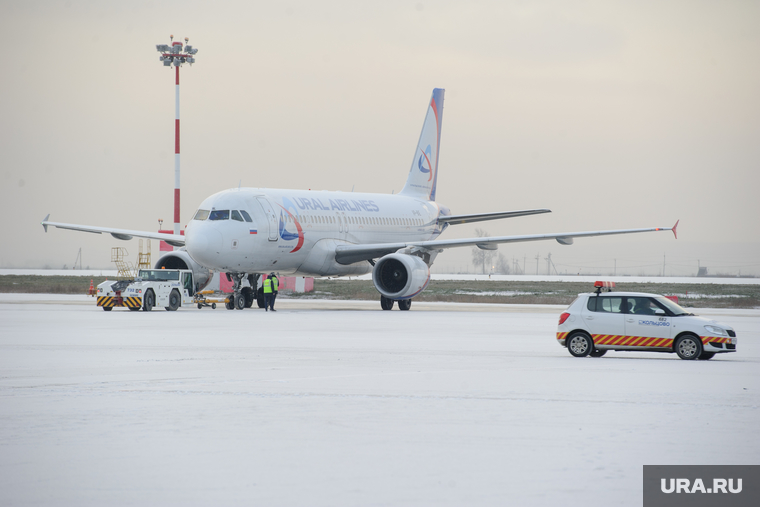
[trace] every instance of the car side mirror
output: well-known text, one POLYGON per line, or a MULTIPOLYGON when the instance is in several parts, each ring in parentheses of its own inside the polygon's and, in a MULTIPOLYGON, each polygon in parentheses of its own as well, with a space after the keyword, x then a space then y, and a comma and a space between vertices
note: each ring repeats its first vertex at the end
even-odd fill
POLYGON ((654 313, 656 315, 664 315, 666 314, 664 310, 660 309, 656 309, 654 313))

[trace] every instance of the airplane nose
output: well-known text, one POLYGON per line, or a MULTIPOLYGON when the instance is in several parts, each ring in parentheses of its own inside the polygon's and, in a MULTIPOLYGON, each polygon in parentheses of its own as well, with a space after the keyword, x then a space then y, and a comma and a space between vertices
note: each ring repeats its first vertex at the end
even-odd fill
POLYGON ((186 248, 189 255, 197 262, 207 267, 214 267, 214 263, 222 249, 222 236, 220 232, 211 227, 201 227, 192 231, 192 234, 187 234, 186 243, 186 248))

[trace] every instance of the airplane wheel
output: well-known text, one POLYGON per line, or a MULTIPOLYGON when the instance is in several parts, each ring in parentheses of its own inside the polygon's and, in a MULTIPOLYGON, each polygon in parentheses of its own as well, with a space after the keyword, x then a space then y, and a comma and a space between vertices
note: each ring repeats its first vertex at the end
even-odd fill
POLYGON ((398 303, 399 309, 403 311, 406 311, 410 309, 412 302, 411 298, 406 300, 399 300, 398 303))
POLYGON ((381 296, 381 308, 384 310, 392 310, 394 303, 395 302, 391 299, 381 296))
POLYGON ((234 304, 235 308, 239 310, 243 310, 245 308, 246 304, 246 299, 244 295, 245 294, 239 293, 234 296, 234 304))
POLYGON ((261 288, 257 290, 256 300, 258 308, 265 308, 266 306, 266 302, 265 297, 263 292, 263 288, 261 288))
POLYGON ((233 303, 231 296, 227 302, 225 302, 225 308, 229 310, 233 310, 234 308, 234 301, 233 303))
POLYGON ((254 294, 253 290, 249 287, 244 287, 242 290, 242 294, 244 295, 245 301, 245 308, 251 308, 254 300, 254 294))
POLYGON ((211 307, 213 311, 216 307, 216 303, 212 303, 211 306, 211 307))

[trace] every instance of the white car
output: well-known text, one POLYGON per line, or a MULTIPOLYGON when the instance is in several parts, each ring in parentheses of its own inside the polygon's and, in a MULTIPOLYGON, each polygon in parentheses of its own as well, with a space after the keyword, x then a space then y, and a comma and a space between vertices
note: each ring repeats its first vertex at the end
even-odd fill
POLYGON ((597 292, 582 294, 560 316, 556 340, 575 357, 602 357, 608 350, 630 351, 675 352, 682 359, 689 360, 696 359, 709 360, 717 353, 736 352, 737 340, 735 330, 726 324, 694 315, 664 296, 653 294, 625 292, 601 292, 602 287, 615 287, 613 282, 596 282, 597 292))

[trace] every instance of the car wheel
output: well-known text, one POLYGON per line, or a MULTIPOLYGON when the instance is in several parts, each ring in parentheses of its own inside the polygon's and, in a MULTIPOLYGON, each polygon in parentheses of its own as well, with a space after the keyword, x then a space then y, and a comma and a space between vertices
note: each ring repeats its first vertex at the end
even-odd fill
POLYGON ((675 343, 675 351, 680 358, 686 360, 693 360, 698 358, 702 354, 703 350, 702 344, 700 339, 693 335, 684 335, 677 339, 675 343))
POLYGON ((593 351, 588 354, 592 357, 601 357, 605 355, 607 351, 606 349, 602 350, 598 349, 594 349, 593 351))
POLYGON ((211 306, 211 307, 213 311, 216 307, 216 303, 212 303, 211 306))
POLYGON ((178 291, 175 289, 170 293, 169 300, 169 306, 164 308, 168 311, 176 311, 180 305, 180 296, 178 291))
POLYGON ((697 358, 700 360, 708 360, 714 357, 716 353, 714 352, 702 352, 702 354, 697 358))
POLYGON ((102 307, 104 311, 111 311, 113 307, 110 307, 104 306, 102 307))
POLYGON ((152 289, 148 289, 145 295, 143 303, 143 310, 148 312, 152 310, 155 305, 155 295, 152 289))
POLYGON ((584 357, 589 355, 593 350, 593 341, 590 336, 582 332, 577 332, 570 335, 567 340, 567 347, 569 352, 575 357, 584 357))
POLYGON ((406 300, 400 300, 398 301, 398 305, 400 310, 405 311, 410 309, 412 302, 411 298, 406 300))
POLYGON ((127 308, 131 311, 137 311, 141 308, 137 307, 129 307, 127 308))

